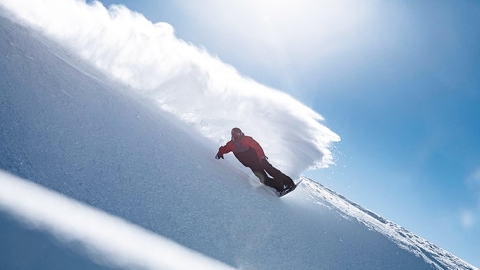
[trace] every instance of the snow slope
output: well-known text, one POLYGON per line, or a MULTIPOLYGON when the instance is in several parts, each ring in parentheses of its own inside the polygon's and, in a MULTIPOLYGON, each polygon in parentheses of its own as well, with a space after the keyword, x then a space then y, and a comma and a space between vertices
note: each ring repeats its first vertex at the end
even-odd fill
POLYGON ((35 31, 27 29, 12 22, 4 10, 0 19, 0 105, 0 171, 0 229, 0 269, 189 269, 187 262, 194 261, 197 269, 227 268, 250 269, 477 269, 421 238, 381 218, 314 182, 306 179, 294 193, 280 199, 258 183, 248 171, 241 168, 231 157, 218 161, 213 158, 218 145, 198 134, 193 127, 154 106, 150 100, 134 94, 126 87, 108 78, 85 62, 35 31))

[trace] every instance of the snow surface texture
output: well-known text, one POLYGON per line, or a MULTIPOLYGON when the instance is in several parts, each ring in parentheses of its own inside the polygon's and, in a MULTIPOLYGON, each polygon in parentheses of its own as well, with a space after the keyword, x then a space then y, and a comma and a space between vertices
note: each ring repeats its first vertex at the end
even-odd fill
POLYGON ((194 125, 199 133, 219 143, 224 143, 233 127, 238 126, 247 134, 261 141, 272 163, 277 164, 288 174, 296 177, 307 168, 325 167, 333 163, 333 156, 329 148, 331 144, 340 140, 339 136, 320 123, 323 117, 285 93, 267 87, 240 75, 235 69, 204 51, 175 38, 172 27, 166 23, 154 24, 144 18, 141 14, 135 13, 122 6, 114 6, 108 11, 99 1, 88 5, 81 1, 67 0, 62 1, 52 0, 29 1, 25 0, 2 0, 1 5, 8 9, 25 22, 65 45, 104 72, 130 86, 132 90, 143 94, 163 109, 194 125), (292 142, 296 145, 295 149, 291 148, 292 142))
POLYGON ((2 186, 0 193, 0 202, 5 210, 14 209, 11 214, 27 222, 28 226, 40 228, 48 231, 66 241, 80 241, 87 249, 90 257, 97 258, 107 264, 123 267, 136 265, 149 269, 195 269, 199 266, 205 269, 234 269, 183 247, 171 241, 139 227, 85 205, 44 188, 31 182, 24 181, 4 173, 0 171, 0 182, 2 186))
POLYGON ((129 89, 105 77, 97 70, 36 32, 17 25, 0 16, 0 89, 0 123, 0 169, 7 172, 0 174, 0 269, 185 269, 184 260, 195 260, 199 269, 222 269, 230 267, 240 269, 477 269, 458 258, 307 179, 292 193, 280 199, 259 183, 248 170, 240 169, 231 156, 219 161, 213 158, 218 145, 197 134, 193 127, 157 109, 151 100, 132 94, 129 89))

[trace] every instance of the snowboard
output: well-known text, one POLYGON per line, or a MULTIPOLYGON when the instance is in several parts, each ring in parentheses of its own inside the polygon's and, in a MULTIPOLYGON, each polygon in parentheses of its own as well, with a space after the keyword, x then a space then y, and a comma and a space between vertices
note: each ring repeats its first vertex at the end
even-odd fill
POLYGON ((292 188, 286 190, 279 193, 278 192, 278 197, 282 197, 295 190, 298 185, 302 182, 303 178, 301 179, 300 180, 300 181, 295 184, 294 184, 292 188))

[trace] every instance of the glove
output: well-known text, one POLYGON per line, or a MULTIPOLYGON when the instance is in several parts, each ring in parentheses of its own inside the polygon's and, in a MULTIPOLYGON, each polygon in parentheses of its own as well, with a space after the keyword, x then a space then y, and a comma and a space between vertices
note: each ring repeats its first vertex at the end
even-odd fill
POLYGON ((221 154, 217 153, 215 157, 215 159, 221 159, 219 158, 224 159, 223 154, 221 154))

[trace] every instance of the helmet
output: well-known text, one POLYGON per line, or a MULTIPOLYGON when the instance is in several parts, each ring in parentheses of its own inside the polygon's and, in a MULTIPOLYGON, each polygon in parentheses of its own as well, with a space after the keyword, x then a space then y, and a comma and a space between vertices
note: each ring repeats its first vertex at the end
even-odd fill
POLYGON ((233 138, 238 138, 242 136, 244 136, 244 135, 240 128, 236 127, 231 130, 231 134, 233 138))

